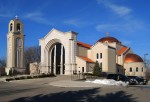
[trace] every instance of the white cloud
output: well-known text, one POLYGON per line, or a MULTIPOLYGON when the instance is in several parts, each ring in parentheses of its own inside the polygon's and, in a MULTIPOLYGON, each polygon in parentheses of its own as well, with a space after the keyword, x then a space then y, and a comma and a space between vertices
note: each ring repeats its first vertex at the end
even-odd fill
POLYGON ((28 19, 38 23, 49 25, 51 24, 49 20, 50 19, 45 18, 43 14, 40 12, 31 12, 33 13, 28 13, 23 16, 24 19, 28 19))
POLYGON ((120 17, 128 15, 132 10, 124 6, 120 6, 112 4, 109 4, 108 7, 114 12, 120 16, 120 17))
POLYGON ((94 23, 95 22, 87 21, 86 21, 80 18, 81 19, 77 18, 79 19, 72 19, 64 20, 63 23, 67 25, 73 25, 71 26, 81 27, 90 25, 94 23))
POLYGON ((99 2, 97 3, 102 3, 105 7, 110 9, 111 10, 119 16, 121 17, 129 15, 132 10, 132 9, 129 8, 125 6, 121 6, 113 3, 109 1, 100 0, 96 0, 99 2))
POLYGON ((118 29, 118 25, 112 24, 100 24, 96 26, 96 30, 100 32, 105 31, 105 32, 108 31, 112 30, 113 31, 117 31, 118 29))
POLYGON ((105 1, 107 0, 98 0, 96 1, 100 4, 103 4, 106 8, 111 10, 120 17, 122 18, 120 19, 118 19, 117 22, 109 23, 106 22, 106 24, 99 24, 96 26, 96 30, 100 32, 105 31, 105 32, 108 31, 122 32, 127 33, 125 32, 129 33, 133 33, 142 29, 145 29, 145 26, 143 22, 135 18, 134 17, 131 13, 132 9, 128 8, 129 7, 119 5, 109 0, 105 1))
POLYGON ((104 32, 111 31, 117 32, 130 33, 135 33, 135 32, 140 30, 143 29, 144 29, 144 24, 142 22, 135 20, 126 20, 128 21, 118 22, 113 24, 113 23, 104 24, 100 24, 96 26, 96 30, 100 32, 104 32))
POLYGON ((72 25, 78 27, 81 25, 81 21, 80 23, 77 19, 71 19, 64 21, 64 24, 67 24, 72 25))

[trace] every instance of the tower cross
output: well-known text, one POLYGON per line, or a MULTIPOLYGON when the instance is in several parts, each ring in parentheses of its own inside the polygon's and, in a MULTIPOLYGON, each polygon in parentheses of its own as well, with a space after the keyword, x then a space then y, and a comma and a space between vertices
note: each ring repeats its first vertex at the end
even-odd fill
POLYGON ((15 19, 18 19, 18 16, 16 14, 15 19))
POLYGON ((109 32, 106 32, 106 37, 108 37, 109 32))

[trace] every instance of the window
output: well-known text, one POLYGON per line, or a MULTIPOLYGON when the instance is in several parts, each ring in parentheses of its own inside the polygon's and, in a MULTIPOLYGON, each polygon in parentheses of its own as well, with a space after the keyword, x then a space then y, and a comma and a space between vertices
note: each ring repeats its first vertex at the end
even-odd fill
POLYGON ((102 53, 100 53, 100 58, 102 58, 102 53))
POLYGON ((16 55, 15 53, 16 58, 15 61, 16 67, 21 67, 22 55, 23 51, 22 50, 22 39, 18 38, 16 38, 16 49, 15 47, 16 51, 16 55))
POLYGON ((12 22, 10 25, 10 31, 12 31, 12 22))
POLYGON ((136 67, 136 72, 138 72, 138 67, 136 67))
POLYGON ((21 24, 17 23, 17 31, 20 31, 20 25, 21 24))
POLYGON ((117 70, 118 74, 119 72, 119 67, 117 70))
POLYGON ((82 72, 84 72, 84 67, 82 67, 82 72))
POLYGON ((130 67, 130 72, 132 72, 132 67, 130 67))
POLYGON ((97 58, 98 59, 99 59, 99 55, 98 52, 96 56, 97 58))
POLYGON ((142 73, 143 71, 143 66, 142 68, 142 73))

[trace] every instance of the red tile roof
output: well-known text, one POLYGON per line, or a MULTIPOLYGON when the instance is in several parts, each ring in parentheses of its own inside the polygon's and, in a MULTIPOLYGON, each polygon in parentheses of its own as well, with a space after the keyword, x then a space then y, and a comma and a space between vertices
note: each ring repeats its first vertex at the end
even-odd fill
POLYGON ((120 55, 124 53, 128 48, 129 47, 122 47, 117 53, 117 55, 120 55))
POLYGON ((143 62, 143 60, 139 55, 131 53, 128 53, 125 58, 125 62, 127 63, 134 62, 143 62))
POLYGON ((91 45, 81 42, 80 43, 78 40, 77 45, 83 47, 90 49, 91 47, 91 45))
POLYGON ((83 56, 79 56, 79 57, 89 63, 94 63, 94 61, 88 58, 83 56))

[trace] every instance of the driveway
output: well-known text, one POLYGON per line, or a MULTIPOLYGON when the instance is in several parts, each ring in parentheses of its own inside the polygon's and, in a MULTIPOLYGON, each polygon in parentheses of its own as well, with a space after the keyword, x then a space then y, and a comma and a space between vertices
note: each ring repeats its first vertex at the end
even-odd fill
MULTIPOLYGON (((50 102, 48 101, 53 102, 111 102, 109 101, 118 102, 149 102, 150 98, 149 96, 150 94, 150 88, 133 87, 113 86, 106 86, 108 87, 96 85, 95 87, 92 87, 93 84, 88 87, 88 83, 86 83, 82 81, 71 81, 70 76, 57 76, 59 77, 51 78, 29 79, 30 80, 20 80, 9 82, 1 82, 0 85, 0 102, 50 102), (71 85, 68 87, 62 87, 61 84, 66 84, 62 82, 67 82, 65 83, 71 85), (78 85, 78 87, 70 87, 73 85, 78 85), (59 84, 58 86, 54 85, 51 84, 57 83, 59 84), (86 86, 86 87, 83 86, 87 85, 86 86), (67 83, 72 83, 70 84, 67 83)), ((149 87, 149 85, 146 86, 149 87)))

